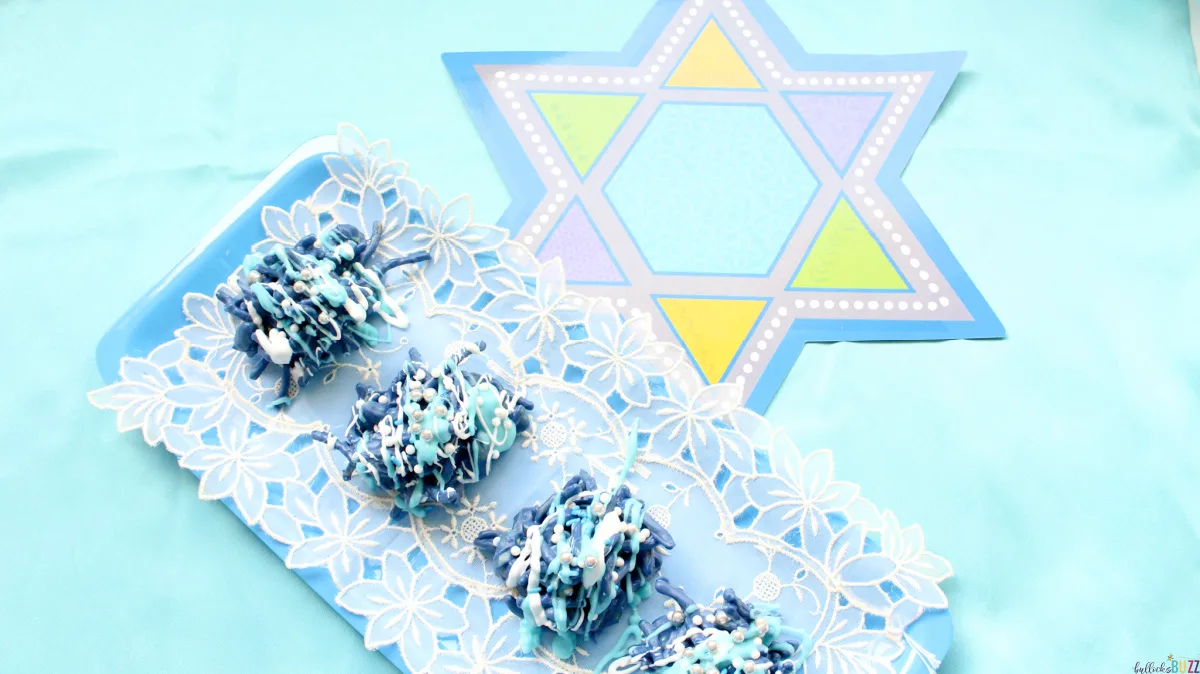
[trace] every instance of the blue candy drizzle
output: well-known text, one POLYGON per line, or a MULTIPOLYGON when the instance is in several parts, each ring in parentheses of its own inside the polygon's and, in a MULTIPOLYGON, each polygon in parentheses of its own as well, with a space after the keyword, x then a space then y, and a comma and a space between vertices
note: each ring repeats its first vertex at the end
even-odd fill
POLYGON ((276 244, 266 254, 254 253, 246 256, 236 282, 237 292, 222 288, 216 297, 238 324, 235 330, 233 348, 247 355, 250 362, 249 377, 256 380, 272 363, 280 367, 282 374, 277 397, 270 405, 287 406, 314 375, 342 355, 384 341, 377 328, 367 321, 377 315, 391 326, 403 328, 409 323, 397 304, 386 292, 384 278, 390 269, 430 259, 425 252, 371 266, 369 262, 382 237, 383 229, 378 222, 371 237, 366 240, 357 228, 340 223, 317 236, 308 235, 290 247, 276 244))
MULTIPOLYGON (((552 649, 559 658, 569 659, 580 641, 594 639, 598 633, 618 622, 627 609, 635 608, 653 593, 652 579, 659 573, 665 552, 675 546, 672 537, 660 526, 645 515, 645 503, 633 496, 624 482, 637 451, 636 425, 628 438, 626 462, 613 488, 599 489, 594 478, 585 472, 570 478, 562 488, 538 506, 524 508, 515 515, 511 529, 481 533, 474 544, 494 561, 497 573, 513 593, 508 599, 511 610, 521 618, 521 652, 531 653, 540 642, 544 631, 553 634, 552 649)), ((631 611, 631 624, 638 619, 635 611, 631 611)))
POLYGON ((313 432, 313 438, 330 444, 349 460, 343 477, 348 480, 357 474, 371 486, 393 494, 393 516, 407 513, 421 517, 434 505, 453 506, 461 500, 461 485, 477 482, 490 471, 492 463, 512 447, 518 435, 529 427, 533 403, 517 395, 490 376, 461 371, 460 361, 487 348, 483 342, 465 345, 436 367, 427 366, 416 349, 388 387, 379 391, 359 384, 353 419, 343 439, 336 439, 324 431, 313 432))

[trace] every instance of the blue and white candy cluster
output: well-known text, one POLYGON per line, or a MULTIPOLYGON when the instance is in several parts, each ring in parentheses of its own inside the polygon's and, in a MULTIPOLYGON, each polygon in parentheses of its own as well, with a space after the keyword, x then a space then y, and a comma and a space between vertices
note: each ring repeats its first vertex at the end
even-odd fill
POLYGON ((288 406, 302 388, 321 368, 331 365, 341 355, 385 341, 368 319, 377 315, 392 327, 405 328, 409 324, 397 303, 386 292, 384 278, 387 272, 397 267, 430 259, 426 252, 387 261, 377 266, 369 263, 384 233, 380 224, 366 241, 360 229, 341 223, 316 236, 310 234, 288 248, 277 243, 265 254, 253 253, 245 257, 235 293, 223 288, 216 293, 227 312, 240 322, 235 331, 233 348, 248 355, 251 364, 248 377, 256 380, 271 363, 281 366, 282 374, 274 406, 288 406))
POLYGON ((349 480, 357 473, 371 487, 383 490, 393 495, 393 517, 405 512, 422 518, 433 505, 452 506, 460 502, 462 485, 477 482, 489 473, 493 462, 512 447, 517 437, 529 427, 532 404, 489 375, 461 371, 460 361, 485 349, 485 343, 467 343, 434 368, 425 363, 417 349, 410 350, 409 359, 387 388, 378 390, 359 384, 352 420, 343 439, 335 439, 323 430, 312 433, 314 440, 331 444, 349 461, 343 478, 349 480))
MULTIPOLYGON (((592 475, 582 473, 569 479, 562 489, 538 506, 524 508, 515 514, 511 529, 480 533, 474 544, 495 563, 495 570, 512 592, 508 602, 511 610, 521 618, 521 650, 529 654, 540 642, 544 629, 554 633, 553 649, 558 658, 570 658, 580 640, 593 639, 599 632, 618 622, 627 609, 634 608, 653 593, 653 580, 662 566, 664 554, 675 545, 669 534, 645 514, 645 502, 633 497, 621 478, 615 488, 600 489, 592 475)), ((636 450, 636 429, 629 440, 636 450)))
POLYGON ((708 606, 697 605, 679 588, 660 577, 657 583, 658 592, 669 597, 667 614, 640 626, 643 636, 642 641, 607 667, 606 674, 630 674, 637 672, 665 674, 787 674, 795 671, 794 659, 803 662, 812 645, 807 635, 793 631, 783 625, 777 606, 764 604, 754 605, 739 599, 732 589, 719 591, 720 599, 708 606))

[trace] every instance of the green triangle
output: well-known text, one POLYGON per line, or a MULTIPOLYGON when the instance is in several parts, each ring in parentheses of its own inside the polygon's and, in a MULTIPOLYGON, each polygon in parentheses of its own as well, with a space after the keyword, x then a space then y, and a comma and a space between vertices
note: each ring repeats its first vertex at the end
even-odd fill
POLYGON ((846 200, 842 197, 818 234, 791 285, 792 289, 893 290, 909 290, 908 286, 881 246, 846 200))
POLYGON ((586 175, 639 100, 639 95, 580 94, 576 93, 536 93, 531 96, 581 177, 586 175))

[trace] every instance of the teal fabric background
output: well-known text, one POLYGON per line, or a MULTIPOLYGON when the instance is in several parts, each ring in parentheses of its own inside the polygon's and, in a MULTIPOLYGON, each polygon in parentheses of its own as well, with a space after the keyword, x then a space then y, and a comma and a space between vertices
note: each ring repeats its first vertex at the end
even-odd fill
MULTIPOLYGON (((1183 0, 808 0, 779 0, 772 5, 811 52, 880 53, 968 50, 966 66, 906 173, 906 183, 1010 331, 1006 342, 808 346, 768 413, 805 449, 834 448, 841 478, 860 483, 871 499, 924 526, 928 548, 952 560, 959 575, 947 585, 958 631, 944 673, 1131 672, 1134 662, 1200 655, 1200 339, 1200 91, 1183 0)), ((0 462, 0 672, 388 672, 392 669, 220 505, 196 500, 196 479, 135 435, 118 436, 111 414, 90 409, 84 392, 100 385, 91 350, 112 321, 169 269, 233 204, 297 145, 348 120, 392 142, 415 176, 444 194, 470 192, 480 220, 494 220, 507 204, 507 195, 438 58, 445 50, 617 50, 641 19, 649 1, 360 0, 352 2, 0 0, 0 238, 6 287, 0 413, 5 461, 0 462)))

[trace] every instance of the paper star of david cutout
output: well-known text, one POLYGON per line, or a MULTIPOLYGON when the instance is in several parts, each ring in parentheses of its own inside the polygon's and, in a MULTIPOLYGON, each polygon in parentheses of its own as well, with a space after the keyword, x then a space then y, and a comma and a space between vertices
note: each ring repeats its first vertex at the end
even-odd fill
POLYGON ((1002 338, 1001 324, 901 182, 899 176, 962 65, 963 53, 896 56, 833 56, 807 54, 762 0, 665 0, 657 4, 621 53, 455 53, 443 57, 515 200, 499 222, 544 260, 561 257, 569 284, 580 293, 611 297, 625 314, 647 313, 666 324, 708 382, 740 382, 748 407, 763 412, 807 342, 1002 338))

